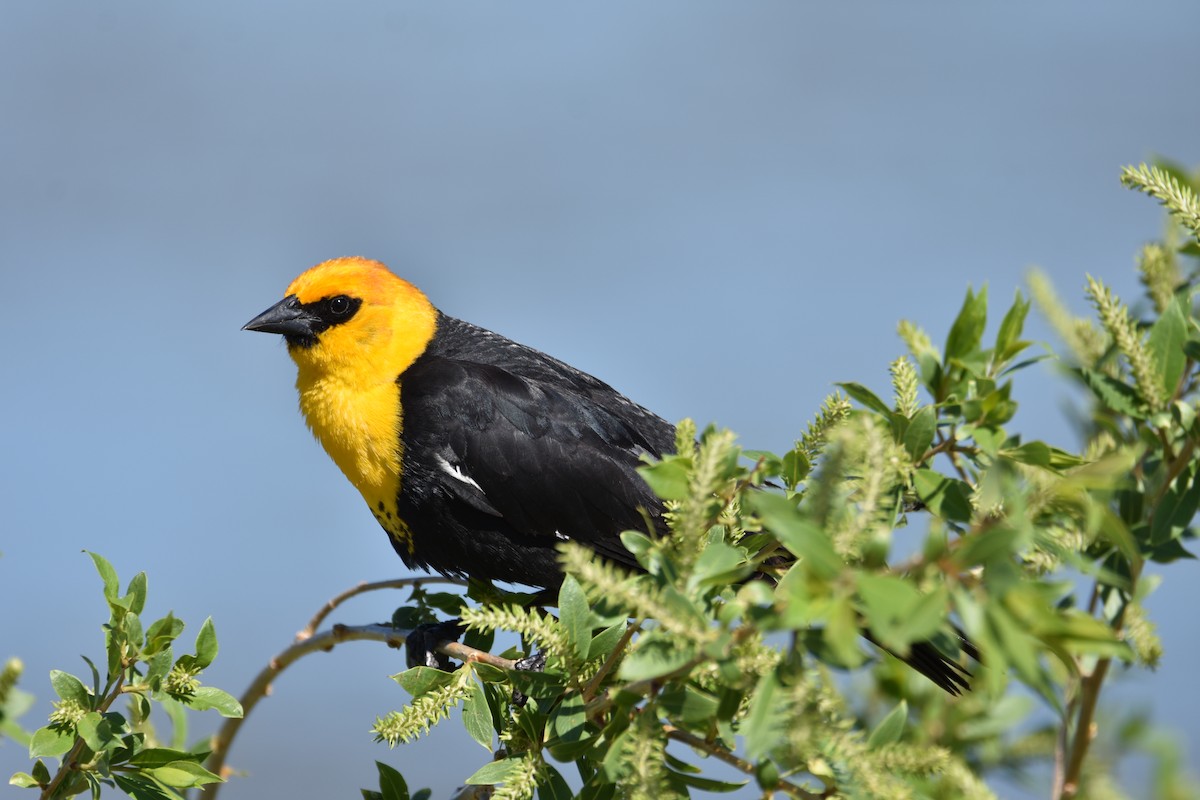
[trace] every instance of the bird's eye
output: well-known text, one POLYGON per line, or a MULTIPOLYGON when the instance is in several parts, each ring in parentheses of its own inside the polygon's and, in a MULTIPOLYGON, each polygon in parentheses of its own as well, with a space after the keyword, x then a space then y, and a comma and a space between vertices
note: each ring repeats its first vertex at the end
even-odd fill
POLYGON ((351 302, 349 297, 343 295, 339 295, 329 299, 328 306, 330 313, 336 316, 342 316, 348 313, 351 309, 351 302))

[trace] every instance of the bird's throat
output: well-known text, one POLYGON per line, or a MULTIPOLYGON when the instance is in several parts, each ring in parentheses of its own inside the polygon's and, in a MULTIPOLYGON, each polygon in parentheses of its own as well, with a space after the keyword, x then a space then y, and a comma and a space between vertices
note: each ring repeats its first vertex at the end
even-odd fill
POLYGON ((401 479, 401 438, 400 386, 393 380, 368 387, 347 384, 328 375, 316 377, 301 369, 297 382, 301 410, 310 429, 332 459, 361 494, 382 526, 395 538, 411 549, 411 533, 396 513, 401 479))

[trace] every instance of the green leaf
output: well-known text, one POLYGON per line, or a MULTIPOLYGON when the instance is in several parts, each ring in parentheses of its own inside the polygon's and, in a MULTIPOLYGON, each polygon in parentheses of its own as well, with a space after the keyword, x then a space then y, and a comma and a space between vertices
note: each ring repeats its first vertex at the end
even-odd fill
POLYGON ((109 601, 114 602, 118 599, 119 581, 114 567, 103 557, 95 553, 88 552, 104 584, 104 595, 109 601))
POLYGON ((1162 379, 1163 396, 1168 398, 1174 395, 1184 371, 1186 359, 1183 347, 1188 335, 1188 318, 1190 317, 1191 297, 1187 295, 1177 295, 1165 309, 1149 330, 1148 348, 1162 379))
POLYGON ((903 445, 914 461, 918 461, 930 448, 935 434, 937 421, 936 410, 933 406, 925 406, 917 411, 910 420, 903 438, 903 445))
POLYGON ((194 788, 214 783, 223 783, 223 779, 191 760, 179 760, 163 766, 145 770, 147 774, 152 775, 155 779, 168 786, 176 788, 194 788))
POLYGON ((945 586, 939 586, 932 591, 922 595, 914 606, 910 609, 896 630, 898 639, 907 643, 912 643, 930 639, 941 628, 946 616, 949 593, 945 586))
POLYGON ((211 617, 208 617, 204 622, 196 637, 195 646, 195 665, 201 669, 207 668, 216 658, 218 651, 217 639, 211 617))
POLYGON ((493 720, 482 685, 472 680, 469 685, 468 694, 463 700, 461 713, 464 725, 469 735, 487 751, 491 753, 493 738, 493 720))
POLYGON ((169 612, 166 616, 152 623, 146 631, 145 638, 146 644, 142 652, 147 656, 151 656, 170 646, 173 641, 178 637, 185 627, 183 621, 177 619, 169 612))
POLYGON ((822 641, 828 651, 825 657, 836 665, 851 668, 858 666, 864 661, 864 655, 858 644, 859 633, 857 616, 849 596, 836 597, 831 605, 828 624, 822 633, 822 641))
POLYGON ((139 572, 130 582, 127 589, 126 596, 122 598, 122 602, 133 614, 140 614, 144 608, 147 591, 147 578, 145 572, 139 572))
POLYGON ((745 739, 745 749, 747 757, 757 760, 764 757, 781 744, 782 734, 786 728, 789 715, 787 702, 783 702, 782 691, 778 678, 773 671, 763 675, 758 682, 756 690, 752 696, 749 709, 740 730, 745 739))
POLYGON ((1035 640, 1021 624, 999 603, 992 603, 985 606, 983 610, 991 632, 1003 649, 1005 657, 1016 669, 1022 681, 1039 693, 1053 708, 1060 709, 1060 702, 1055 694, 1049 675, 1038 659, 1038 651, 1035 640))
POLYGON ((380 794, 382 800, 410 800, 409 790, 405 780, 400 772, 392 767, 376 760, 377 771, 379 776, 380 794))
POLYGON ((897 576, 887 575, 859 574, 858 587, 870 631, 885 646, 898 652, 907 653, 910 643, 930 637, 939 629, 944 618, 947 599, 944 587, 924 596, 909 582, 897 576))
POLYGON ((782 459, 781 477, 789 489, 793 489, 808 476, 811 470, 811 463, 805 453, 797 449, 793 449, 784 455, 782 459))
POLYGON ((886 417, 890 417, 891 408, 869 389, 857 382, 841 382, 836 384, 844 390, 851 397, 868 408, 882 414, 886 417))
POLYGON ((168 748, 150 748, 142 751, 131 757, 128 763, 135 766, 152 768, 162 766, 179 761, 193 761, 201 764, 208 756, 209 752, 191 752, 168 748))
POLYGON ((196 710, 205 710, 212 709, 217 711, 222 717, 231 718, 241 718, 243 714, 243 709, 240 703, 230 694, 214 687, 200 686, 186 704, 196 710))
POLYGON ((399 684, 415 698, 419 697, 427 692, 444 687, 454 680, 454 674, 423 666, 418 666, 407 670, 402 673, 392 676, 399 684))
POLYGON ((717 700, 709 694, 689 685, 674 684, 664 689, 658 700, 658 705, 674 720, 682 723, 687 726, 706 727, 717 716, 719 704, 717 700))
POLYGON ((1052 459, 1052 449, 1042 441, 1034 441, 1023 444, 1018 447, 1001 450, 999 454, 1016 462, 1041 467, 1050 467, 1052 459))
POLYGON ((552 730, 563 742, 572 743, 583 741, 588 733, 588 727, 585 703, 580 692, 571 692, 565 696, 555 710, 551 719, 552 730))
POLYGON ((44 786, 52 780, 49 770, 42 759, 37 759, 34 764, 31 777, 40 785, 44 786))
POLYGON ((707 546, 696 561, 689 582, 690 586, 725 586, 735 584, 748 575, 751 569, 746 559, 746 555, 743 551, 728 545, 721 541, 714 541, 707 546))
POLYGON ((640 557, 651 550, 653 546, 653 541, 646 534, 636 531, 623 531, 620 535, 622 543, 628 551, 636 557, 640 557))
POLYGON ((553 699, 559 695, 566 689, 562 678, 549 673, 524 670, 509 670, 506 674, 513 687, 528 696, 537 699, 553 699))
POLYGON ((996 360, 1000 363, 1006 362, 1023 349, 1028 344, 1018 341, 1023 329, 1024 323, 1031 305, 1029 301, 1024 299, 1019 289, 1013 303, 1003 319, 997 334, 994 350, 996 360))
POLYGON ((627 624, 624 620, 607 628, 593 637, 587 655, 587 660, 607 658, 615 648, 626 631, 627 624))
POLYGON ((155 783, 149 778, 134 774, 113 774, 112 779, 120 789, 135 800, 179 800, 179 795, 166 789, 155 783))
POLYGON ((668 457, 667 459, 653 464, 639 466, 638 471, 646 482, 659 497, 665 500, 683 500, 689 496, 689 480, 690 472, 686 459, 668 457))
POLYGON ((1151 520, 1151 529, 1150 542, 1156 546, 1161 545, 1181 535, 1187 528, 1195 517, 1200 506, 1200 471, 1194 471, 1185 472, 1177 478, 1154 511, 1151 520))
POLYGON ((878 724, 869 736, 867 744, 869 749, 873 750, 899 742, 906 724, 908 716, 908 709, 906 701, 902 700, 899 704, 878 724))
POLYGON ((79 722, 77 726, 77 732, 91 750, 97 753, 115 749, 122 745, 122 737, 129 732, 126 721, 122 715, 112 712, 103 714, 93 711, 85 715, 79 722))
POLYGON ((524 757, 512 757, 490 762, 482 767, 464 781, 467 785, 493 785, 502 783, 520 774, 523 770, 524 757))
POLYGON ((946 364, 956 359, 961 360, 979 347, 986 324, 987 310, 987 289, 986 284, 976 296, 969 288, 964 303, 948 335, 944 351, 946 364))
POLYGON ((694 658, 695 654, 691 647, 681 646, 662 638, 653 638, 653 634, 648 634, 640 640, 638 647, 628 654, 622 662, 618 674, 623 680, 634 681, 656 678, 677 671, 694 658))
POLYGON ((60 756, 68 751, 72 746, 76 738, 74 733, 47 726, 36 730, 30 741, 29 758, 53 757, 60 756))
POLYGON ((916 493, 934 514, 949 520, 962 523, 969 522, 973 513, 970 501, 971 491, 970 486, 960 480, 948 478, 935 471, 927 469, 919 469, 914 472, 913 482, 916 493))
POLYGON ((92 703, 92 697, 80 679, 69 673, 57 670, 51 670, 50 679, 52 687, 59 698, 76 702, 85 708, 90 708, 92 703))
POLYGON ((567 575, 563 581, 558 597, 560 613, 559 621, 576 656, 582 661, 587 658, 592 636, 592 615, 584 590, 573 576, 567 575))
POLYGON ((558 770, 548 763, 543 763, 537 774, 537 786, 538 800, 572 800, 575 796, 569 785, 558 770))
POLYGON ((1184 548, 1180 539, 1173 539, 1165 543, 1154 548, 1147 554, 1147 558, 1157 563, 1167 564, 1180 559, 1194 559, 1197 557, 1185 548, 1184 548))
POLYGON ((23 788, 31 788, 43 785, 31 775, 23 772, 17 772, 9 779, 9 784, 23 788))
POLYGON ((1117 413, 1126 415, 1136 419, 1144 419, 1146 415, 1141 398, 1136 389, 1105 373, 1080 367, 1076 372, 1100 401, 1108 408, 1117 413))
POLYGON ((768 529, 795 555, 804 560, 805 569, 821 577, 832 578, 841 573, 844 563, 825 533, 802 516, 795 506, 794 501, 765 491, 746 495, 745 499, 755 513, 759 515, 768 529))

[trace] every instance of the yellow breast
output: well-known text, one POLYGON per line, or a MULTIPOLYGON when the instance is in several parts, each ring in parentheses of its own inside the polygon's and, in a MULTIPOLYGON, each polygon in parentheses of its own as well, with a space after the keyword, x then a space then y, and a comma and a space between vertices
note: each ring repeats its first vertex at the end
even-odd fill
POLYGON ((352 386, 327 375, 318 377, 307 375, 301 370, 297 383, 300 396, 300 408, 310 429, 332 459, 362 495, 381 526, 412 552, 411 534, 406 524, 399 518, 396 504, 401 482, 401 433, 402 421, 399 384, 391 381, 365 388, 360 385, 352 386))

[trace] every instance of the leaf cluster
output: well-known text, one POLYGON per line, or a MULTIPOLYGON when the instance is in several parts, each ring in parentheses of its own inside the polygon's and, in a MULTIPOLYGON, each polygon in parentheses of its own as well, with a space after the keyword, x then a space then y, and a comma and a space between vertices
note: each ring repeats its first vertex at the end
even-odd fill
POLYGON ((217 656, 218 644, 211 619, 205 621, 195 639, 194 653, 174 656, 174 645, 185 625, 170 613, 146 626, 141 619, 147 596, 147 575, 138 572, 122 595, 116 569, 99 554, 89 553, 102 580, 109 618, 104 626, 105 656, 99 665, 83 656, 91 674, 86 681, 68 672, 53 670, 49 678, 57 697, 49 723, 27 737, 31 758, 35 760, 30 773, 16 773, 9 783, 39 790, 43 799, 71 797, 85 792, 99 798, 104 787, 117 788, 138 799, 163 800, 182 797, 178 790, 200 787, 223 779, 201 766, 209 754, 207 748, 186 747, 187 727, 185 709, 214 709, 223 716, 241 716, 241 707, 233 697, 217 688, 201 685, 198 678, 217 656), (154 707, 160 708, 172 722, 171 742, 161 743, 149 719, 154 707), (52 775, 47 758, 58 758, 61 764, 52 775), (125 712, 113 707, 123 696, 129 701, 125 712))
MULTIPOLYGON (((1156 583, 1145 567, 1186 559, 1200 497, 1197 414, 1200 336, 1192 283, 1179 265, 1197 245, 1166 243, 1146 247, 1139 262, 1151 309, 1137 314, 1095 278, 1087 283, 1097 320, 1077 319, 1057 304, 1045 279, 1032 280, 1034 298, 1065 337, 1069 378, 1088 390, 1091 405, 1081 413, 1082 447, 1024 438, 1014 427, 1020 371, 1053 355, 1023 336, 1032 302, 1019 292, 988 336, 988 290, 970 291, 940 346, 914 322, 902 322, 898 331, 909 352, 891 364, 889 399, 858 382, 843 382, 790 452, 743 452, 730 432, 680 423, 675 454, 643 467, 644 478, 667 505, 671 536, 622 535, 640 570, 615 567, 581 545, 565 542, 558 617, 519 603, 501 602, 459 612, 475 632, 516 631, 527 644, 507 655, 545 652, 546 670, 536 674, 473 664, 452 675, 421 669, 398 676, 415 703, 376 732, 392 743, 418 735, 459 704, 467 731, 496 757, 468 779, 512 798, 688 797, 693 790, 733 792, 751 782, 760 793, 804 797, 991 797, 986 775, 1051 766, 1054 798, 1084 797, 1091 786, 1116 791, 1110 760, 1088 760, 1089 749, 1116 741, 1097 727, 1099 696, 1111 665, 1154 665, 1163 651, 1142 602, 1156 583), (972 691, 955 699, 903 663, 931 661, 937 671, 969 677, 972 691), (872 681, 850 693, 843 673, 864 680, 870 666, 872 681), (574 764, 580 789, 569 788, 562 764, 574 764), (742 775, 741 781, 711 767, 718 760, 742 775)), ((1169 169, 1127 171, 1125 181, 1159 197, 1191 234, 1195 197, 1169 169)))

